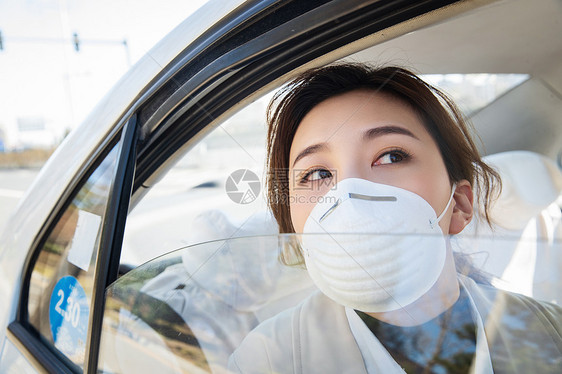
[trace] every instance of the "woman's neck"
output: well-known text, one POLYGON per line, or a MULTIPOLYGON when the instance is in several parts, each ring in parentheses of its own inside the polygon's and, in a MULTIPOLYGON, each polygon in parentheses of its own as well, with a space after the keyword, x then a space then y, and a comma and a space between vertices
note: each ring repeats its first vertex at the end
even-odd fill
POLYGON ((460 292, 455 265, 451 249, 448 245, 447 253, 443 270, 440 276, 432 288, 416 301, 398 310, 388 312, 372 313, 365 313, 385 323, 401 326, 413 326, 422 324, 436 317, 448 309, 457 301, 460 292))

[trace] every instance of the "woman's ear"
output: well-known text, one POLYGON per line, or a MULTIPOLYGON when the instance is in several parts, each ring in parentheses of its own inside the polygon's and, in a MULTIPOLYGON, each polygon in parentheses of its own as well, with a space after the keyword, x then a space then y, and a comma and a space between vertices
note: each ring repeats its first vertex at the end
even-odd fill
POLYGON ((453 198, 455 203, 452 214, 449 229, 449 234, 458 234, 471 222, 473 215, 473 194, 471 184, 466 180, 461 180, 456 183, 456 189, 453 198))

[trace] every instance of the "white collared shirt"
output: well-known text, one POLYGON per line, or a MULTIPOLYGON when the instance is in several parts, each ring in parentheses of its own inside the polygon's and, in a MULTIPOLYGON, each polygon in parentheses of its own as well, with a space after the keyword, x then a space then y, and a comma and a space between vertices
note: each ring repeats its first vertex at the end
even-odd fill
MULTIPOLYGON (((345 307, 346 314, 350 329, 360 350, 366 369, 369 374, 384 373, 397 373, 404 374, 405 372, 389 353, 352 308, 345 307)), ((462 277, 459 277, 460 286, 464 288, 470 300, 471 310, 472 315, 477 324, 476 347, 476 353, 469 372, 472 374, 492 374, 493 370, 484 328, 484 324, 471 294, 471 283, 463 281, 462 277)))

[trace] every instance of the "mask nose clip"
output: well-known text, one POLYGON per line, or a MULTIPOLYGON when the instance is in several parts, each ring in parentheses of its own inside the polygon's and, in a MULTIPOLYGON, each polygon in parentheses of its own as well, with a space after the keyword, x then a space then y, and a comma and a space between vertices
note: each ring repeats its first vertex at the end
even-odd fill
POLYGON ((379 196, 367 195, 355 193, 349 193, 349 198, 351 198, 372 201, 397 201, 397 198, 394 196, 379 196))
MULTIPOLYGON (((357 199, 370 201, 387 202, 397 201, 397 198, 394 196, 379 196, 367 195, 356 193, 348 193, 348 199, 357 199)), ((342 203, 342 199, 339 199, 320 217, 319 222, 321 222, 326 218, 342 203)))

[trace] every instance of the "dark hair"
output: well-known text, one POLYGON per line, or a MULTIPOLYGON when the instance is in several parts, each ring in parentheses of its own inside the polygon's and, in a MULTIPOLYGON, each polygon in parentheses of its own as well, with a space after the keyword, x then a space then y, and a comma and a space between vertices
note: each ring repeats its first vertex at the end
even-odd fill
POLYGON ((301 121, 310 110, 326 99, 356 90, 369 90, 386 94, 407 104, 417 113, 426 129, 438 146, 451 182, 465 179, 478 188, 483 197, 482 202, 486 220, 490 222, 488 207, 501 187, 500 177, 493 169, 483 162, 471 136, 469 126, 456 106, 443 92, 425 82, 413 73, 403 68, 390 66, 377 68, 365 64, 345 63, 309 70, 292 81, 275 95, 268 107, 268 145, 267 149, 268 169, 267 181, 268 203, 277 222, 281 233, 295 232, 290 217, 288 172, 289 166, 289 155, 294 136, 301 121))

